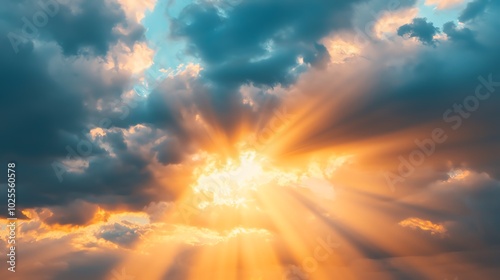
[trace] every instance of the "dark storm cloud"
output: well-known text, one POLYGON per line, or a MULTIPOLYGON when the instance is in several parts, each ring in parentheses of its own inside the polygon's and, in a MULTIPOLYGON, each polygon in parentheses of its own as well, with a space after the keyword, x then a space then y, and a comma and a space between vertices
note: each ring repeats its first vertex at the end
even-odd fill
POLYGON ((0 150, 1 157, 14 158, 38 158, 46 156, 61 156, 65 153, 64 146, 69 145, 75 145, 78 139, 77 132, 84 129, 84 122, 87 111, 83 104, 84 96, 72 91, 69 86, 54 79, 48 72, 50 52, 38 52, 33 49, 32 43, 27 43, 25 52, 21 55, 15 55, 6 38, 2 36, 0 47, 0 60, 2 64, 0 71, 2 78, 0 85, 3 92, 0 96, 0 108, 2 119, 10 121, 0 123, 0 128, 9 137, 3 137, 1 141, 0 150))
POLYGON ((100 0, 78 1, 63 3, 57 0, 29 1, 14 1, 8 0, 1 8, 0 14, 5 15, 6 21, 10 26, 7 35, 15 51, 20 42, 31 41, 36 38, 46 41, 55 41, 62 49, 65 55, 87 54, 91 53, 99 55, 105 55, 111 45, 120 40, 131 45, 144 37, 144 29, 140 24, 128 22, 122 8, 117 2, 100 0), (129 34, 125 35, 118 32, 115 28, 119 26, 130 29, 129 34))
MULTIPOLYGON (((127 150, 114 149, 115 156, 104 154, 93 156, 79 163, 73 169, 69 168, 62 176, 63 180, 59 181, 52 164, 52 160, 43 158, 38 161, 18 160, 16 169, 18 176, 24 178, 18 180, 18 196, 23 198, 19 200, 18 206, 20 209, 38 207, 46 207, 61 206, 61 208, 54 208, 56 214, 51 222, 64 224, 69 223, 80 224, 90 220, 90 216, 76 216, 74 201, 80 200, 94 204, 98 204, 105 209, 125 208, 139 210, 151 201, 155 201, 159 194, 168 199, 169 195, 154 182, 151 172, 147 167, 151 159, 132 151, 137 150, 137 146, 127 150), (80 163, 85 164, 79 167, 80 163)), ((1 193, 6 195, 7 189, 3 188, 1 193)), ((83 211, 81 206, 78 211, 83 211)), ((0 214, 5 215, 5 211, 0 214)))
POLYGON ((58 188, 63 188, 65 185, 68 193, 74 192, 74 195, 86 197, 89 201, 113 205, 123 203, 133 205, 135 200, 140 206, 146 198, 145 193, 140 194, 148 188, 146 184, 152 179, 150 172, 146 169, 149 163, 149 159, 133 151, 128 150, 117 153, 116 157, 106 156, 90 159, 88 166, 83 173, 70 173, 66 174, 62 183, 58 184, 58 188), (107 195, 111 196, 108 202, 106 198, 107 195))
POLYGON ((81 50, 87 47, 90 48, 98 54, 103 55, 107 53, 110 43, 116 43, 118 35, 113 33, 113 28, 120 23, 124 23, 125 16, 120 6, 116 3, 111 2, 108 6, 105 1, 93 0, 89 1, 81 1, 76 9, 81 9, 81 12, 72 12, 70 7, 64 6, 60 6, 61 10, 47 26, 47 30, 51 36, 62 48, 65 54, 76 54, 81 50))
POLYGON ((182 162, 183 156, 183 145, 176 139, 166 139, 166 140, 157 145, 154 149, 157 153, 157 160, 165 165, 172 164, 177 164, 182 162))
MULTIPOLYGON (((98 98, 113 96, 119 96, 127 85, 127 80, 123 77, 117 79, 110 85, 106 85, 95 76, 90 76, 84 65, 79 69, 71 65, 72 61, 64 59, 60 65, 53 64, 57 57, 57 49, 42 45, 35 48, 31 39, 21 41, 17 55, 8 34, 17 33, 24 29, 22 18, 30 19, 35 15, 45 11, 37 2, 27 1, 7 1, 0 9, 0 14, 5 15, 0 22, 0 60, 2 65, 0 72, 2 78, 0 85, 4 93, 0 97, 0 107, 3 119, 10 119, 0 125, 1 129, 10 136, 1 140, 0 153, 7 157, 28 157, 33 158, 63 156, 68 152, 63 148, 68 145, 75 147, 79 140, 85 137, 80 133, 88 129, 88 123, 98 98), (51 65, 59 68, 51 71, 51 65)), ((62 46, 65 53, 75 54, 83 48, 90 48, 101 54, 105 54, 111 44, 119 38, 113 34, 112 29, 125 20, 123 12, 117 4, 111 3, 112 9, 108 10, 105 1, 80 1, 72 4, 71 8, 54 1, 41 1, 54 12, 54 16, 49 18, 47 25, 39 28, 40 38, 48 43, 53 39, 62 46), (77 8, 78 12, 69 10, 77 8)), ((94 152, 100 152, 95 147, 94 152)))
POLYGON ((126 144, 124 139, 124 135, 122 131, 109 131, 104 137, 103 135, 104 141, 104 143, 110 143, 110 146, 115 150, 122 151, 122 152, 127 150, 127 144, 126 144))
POLYGON ((475 0, 469 3, 468 3, 466 7, 462 12, 459 18, 460 22, 465 22, 471 20, 472 20, 478 16, 485 11, 485 10, 490 3, 492 1, 488 0, 475 0))
POLYGON ((0 89, 0 113, 2 137, 0 141, 0 158, 2 163, 13 160, 17 162, 19 174, 25 174, 23 180, 18 180, 20 197, 18 208, 33 207, 62 206, 55 209, 56 213, 51 223, 84 223, 90 218, 73 216, 72 202, 82 198, 87 201, 104 203, 113 207, 130 203, 136 206, 131 194, 136 194, 140 205, 147 198, 139 193, 144 183, 150 180, 151 176, 145 167, 149 161, 133 151, 128 151, 122 133, 112 132, 99 141, 92 140, 88 134, 91 127, 99 126, 104 117, 115 117, 107 106, 130 87, 131 81, 128 74, 103 69, 97 56, 107 55, 110 46, 120 41, 130 45, 143 37, 144 27, 128 22, 121 7, 114 1, 78 1, 63 3, 52 1, 40 1, 47 5, 40 6, 39 1, 8 1, 0 6, 0 89), (78 171, 62 165, 69 160, 83 164, 78 171), (61 164, 58 168, 66 171, 60 182, 53 166, 54 162, 61 164), (118 26, 126 28, 130 31, 129 36, 115 33, 118 26), (105 142, 117 156, 113 157, 100 143, 105 142), (21 40, 12 42, 12 34, 21 36, 21 40), (46 24, 40 24, 45 12, 47 19, 46 24), (105 109, 101 113, 97 108, 100 102, 105 109), (69 212, 65 216, 65 206, 69 212))
POLYGON ((411 38, 416 38, 423 43, 427 45, 431 45, 435 46, 436 42, 433 37, 439 33, 439 28, 435 27, 432 22, 427 22, 427 18, 414 18, 411 24, 406 24, 400 27, 397 32, 399 36, 407 36, 411 38))
POLYGON ((459 29, 457 27, 455 23, 453 22, 448 22, 443 25, 443 32, 447 35, 450 40, 463 44, 466 46, 479 48, 480 47, 477 41, 476 41, 474 32, 470 29, 466 27, 459 29))
POLYGON ((79 200, 77 200, 69 205, 65 205, 61 207, 56 207, 50 208, 52 215, 43 221, 49 225, 57 224, 64 225, 86 225, 91 221, 98 209, 98 206, 96 205, 79 200))
POLYGON ((326 1, 322 0, 302 1, 290 1, 286 0, 270 1, 257 0, 259 1, 243 1, 233 5, 231 1, 226 1, 216 4, 203 1, 187 6, 181 13, 179 17, 173 20, 172 33, 175 37, 187 38, 188 44, 188 52, 202 59, 207 67, 205 76, 216 83, 232 86, 248 83, 271 86, 278 84, 289 84, 292 80, 294 73, 289 70, 298 65, 297 59, 302 56, 305 62, 313 65, 325 58, 324 47, 320 46, 318 41, 324 36, 334 30, 350 27, 353 5, 359 1, 326 1))

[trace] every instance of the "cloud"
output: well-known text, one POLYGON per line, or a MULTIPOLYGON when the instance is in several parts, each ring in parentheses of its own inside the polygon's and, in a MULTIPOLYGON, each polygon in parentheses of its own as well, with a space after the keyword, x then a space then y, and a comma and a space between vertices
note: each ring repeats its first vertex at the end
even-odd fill
POLYGON ((411 24, 406 24, 398 28, 398 35, 404 37, 402 36, 407 36, 411 38, 415 38, 424 44, 428 45, 435 46, 437 41, 433 37, 439 33, 439 28, 435 27, 432 22, 427 22, 427 18, 414 18, 411 24))
POLYGON ((91 221, 98 210, 98 206, 81 200, 76 200, 68 205, 55 207, 50 209, 51 215, 43 221, 49 225, 55 224, 64 225, 83 225, 87 224, 91 221))
POLYGON ((101 238, 121 246, 130 247, 134 245, 145 233, 148 230, 138 226, 125 221, 126 222, 110 224, 102 226, 97 232, 96 235, 97 238, 101 238))
POLYGON ((128 17, 134 20, 138 23, 144 18, 146 11, 152 11, 156 3, 156 0, 148 0, 139 2, 135 1, 127 0, 118 0, 128 17))
MULTIPOLYGON (((447 228, 447 235, 459 243, 467 242, 474 242, 479 246, 494 246, 499 243, 494 237, 500 230, 500 225, 497 218, 490 214, 494 209, 498 208, 489 197, 497 197, 500 193, 500 185, 499 181, 492 178, 485 173, 465 172, 463 176, 451 178, 445 181, 440 181, 434 182, 427 187, 424 192, 410 196, 403 200, 414 205, 434 205, 435 213, 429 212, 426 219, 439 220, 443 227, 447 228)), ((411 219, 407 224, 415 224, 411 219)))
POLYGON ((461 29, 457 28, 456 24, 452 22, 446 22, 443 27, 443 31, 447 36, 450 39, 455 42, 461 43, 467 46, 473 47, 480 48, 480 46, 476 40, 475 37, 476 36, 474 32, 470 29, 465 27, 461 29))
MULTIPOLYGON (((88 48, 97 54, 102 55, 106 54, 109 49, 110 45, 117 42, 119 38, 119 34, 114 33, 113 28, 125 22, 125 16, 119 4, 107 1, 81 1, 76 8, 78 12, 71 11, 69 7, 65 6, 60 6, 61 10, 47 26, 48 36, 56 41, 62 48, 65 54, 71 54, 75 55, 79 52, 84 51, 88 48), (74 35, 79 33, 79 37, 74 35)), ((134 34, 134 40, 140 39, 141 32, 134 34)))
POLYGON ((139 23, 128 22, 121 5, 114 1, 97 0, 93 1, 79 1, 69 2, 52 0, 54 1, 44 1, 45 5, 41 5, 28 1, 23 1, 23 5, 8 3, 2 9, 10 12, 7 20, 2 23, 9 25, 9 39, 14 49, 18 49, 18 44, 40 40, 47 42, 54 41, 61 47, 65 55, 90 54, 105 55, 111 46, 120 41, 132 45, 137 41, 143 39, 144 29, 139 23), (127 34, 120 33, 116 28, 127 29, 127 34))
POLYGON ((404 227, 408 227, 412 229, 420 229, 424 231, 428 231, 432 234, 442 235, 446 233, 446 228, 441 225, 437 224, 435 224, 430 221, 423 220, 419 218, 409 218, 399 222, 400 226, 404 227))
POLYGON ((472 20, 477 17, 482 13, 483 13, 490 2, 490 0, 475 0, 469 3, 468 3, 466 7, 462 12, 459 18, 460 22, 466 22, 472 20))
POLYGON ((217 2, 201 1, 187 6, 173 22, 172 33, 175 37, 185 38, 188 43, 188 53, 200 58, 205 64, 205 77, 220 85, 229 86, 235 86, 253 83, 259 85, 274 86, 278 84, 288 84, 293 81, 294 74, 290 70, 298 65, 298 58, 303 57, 306 63, 315 65, 326 59, 324 49, 318 42, 322 37, 333 31, 350 27, 349 18, 352 13, 354 3, 360 1, 342 2, 335 2, 318 0, 293 2, 282 0, 272 2, 260 1, 243 1, 236 3, 229 1, 221 1, 217 2), (254 17, 258 14, 259 20, 254 17))
POLYGON ((54 206, 53 223, 72 224, 85 223, 90 217, 79 217, 74 205, 85 205, 95 195, 93 186, 106 185, 111 188, 104 191, 106 198, 97 195, 99 201, 106 204, 125 203, 117 198, 113 185, 118 173, 109 171, 121 172, 124 180, 119 183, 121 196, 147 182, 152 176, 142 167, 137 175, 132 167, 142 161, 140 155, 133 155, 129 153, 123 139, 116 131, 96 140, 88 133, 97 126, 112 126, 124 113, 119 110, 130 109, 124 103, 130 102, 122 96, 131 91, 135 78, 132 74, 139 73, 149 66, 153 54, 142 41, 144 28, 140 25, 129 22, 118 3, 111 1, 47 2, 51 12, 45 25, 36 27, 36 34, 30 37, 23 33, 23 16, 29 20, 45 11, 35 2, 23 1, 22 6, 8 2, 0 10, 2 14, 10 14, 0 22, 1 74, 5 77, 0 84, 5 93, 0 98, 1 116, 12 121, 0 125, 1 129, 11 136, 3 141, 0 149, 2 160, 16 160, 24 162, 18 169, 34 176, 25 179, 22 184, 26 199, 19 203, 19 207, 54 206), (8 34, 20 34, 23 38, 18 45, 12 45, 8 34), (99 175, 95 173, 105 165, 107 170, 99 175), (57 172, 63 172, 62 182, 58 179, 57 172), (128 30, 126 35, 116 30, 128 30))
POLYGON ((153 63, 153 58, 154 54, 153 50, 149 49, 146 43, 136 43, 131 48, 121 42, 113 47, 107 58, 108 66, 111 70, 113 68, 128 71, 135 74, 140 73, 150 67, 153 63))

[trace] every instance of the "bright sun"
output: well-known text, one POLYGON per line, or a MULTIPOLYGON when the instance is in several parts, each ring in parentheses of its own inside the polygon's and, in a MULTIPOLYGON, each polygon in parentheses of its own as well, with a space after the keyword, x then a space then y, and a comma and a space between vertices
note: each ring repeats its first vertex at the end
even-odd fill
MULTIPOLYGON (((209 160, 207 165, 203 168, 196 171, 200 174, 196 183, 193 189, 196 192, 210 193, 213 197, 213 204, 218 205, 229 205, 233 206, 244 205, 250 201, 250 193, 257 190, 261 186, 266 183, 266 172, 263 167, 266 163, 266 158, 257 154, 255 151, 247 151, 241 153, 238 159, 229 159, 222 165, 215 160, 209 160)), ((201 208, 206 207, 202 203, 201 208)))
POLYGON ((211 201, 204 201, 200 203, 199 208, 204 208, 211 204, 215 205, 240 206, 246 206, 252 202, 255 193, 262 188, 275 187, 289 187, 294 186, 298 188, 306 188, 313 193, 320 197, 333 198, 335 194, 334 189, 329 180, 334 169, 345 162, 346 158, 331 158, 322 164, 316 161, 309 161, 304 165, 292 170, 288 169, 284 170, 274 164, 272 164, 268 158, 253 151, 245 151, 240 153, 239 157, 235 159, 229 159, 223 162, 214 158, 209 158, 206 165, 195 170, 197 177, 196 183, 191 187, 195 193, 209 193, 212 198, 211 201))

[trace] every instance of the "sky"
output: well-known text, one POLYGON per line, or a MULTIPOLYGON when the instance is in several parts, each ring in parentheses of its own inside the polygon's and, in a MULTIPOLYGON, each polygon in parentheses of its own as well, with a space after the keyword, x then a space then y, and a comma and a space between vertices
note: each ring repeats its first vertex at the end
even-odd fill
POLYGON ((438 280, 497 279, 500 274, 500 120, 497 115, 500 102, 500 2, 489 0, 198 0, 4 0, 0 8, 0 162, 4 169, 0 176, 0 264, 0 279, 75 280, 225 280, 434 279, 438 280), (8 263, 12 237, 7 200, 12 188, 7 178, 15 171, 16 224, 15 269, 8 263))

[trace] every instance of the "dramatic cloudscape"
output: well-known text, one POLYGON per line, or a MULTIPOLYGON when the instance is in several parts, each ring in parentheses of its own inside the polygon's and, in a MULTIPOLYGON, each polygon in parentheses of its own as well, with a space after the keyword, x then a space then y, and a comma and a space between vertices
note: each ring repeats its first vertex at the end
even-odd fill
POLYGON ((500 0, 251 0, 4 0, 0 6, 0 195, 0 279, 27 280, 227 280, 434 279, 438 280, 499 279, 500 267, 500 0), (11 231, 8 196, 11 192, 9 163, 15 163, 15 185, 16 230, 11 231), (13 233, 15 237, 15 269, 9 264, 13 233))

